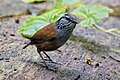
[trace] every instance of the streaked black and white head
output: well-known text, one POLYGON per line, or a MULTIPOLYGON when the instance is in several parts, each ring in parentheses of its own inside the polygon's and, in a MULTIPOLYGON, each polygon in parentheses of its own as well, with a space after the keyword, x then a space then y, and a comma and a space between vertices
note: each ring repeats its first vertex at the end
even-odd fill
POLYGON ((56 23, 57 29, 59 29, 67 31, 73 31, 73 30, 75 27, 77 23, 77 19, 76 16, 75 16, 72 14, 67 13, 63 15, 56 23))

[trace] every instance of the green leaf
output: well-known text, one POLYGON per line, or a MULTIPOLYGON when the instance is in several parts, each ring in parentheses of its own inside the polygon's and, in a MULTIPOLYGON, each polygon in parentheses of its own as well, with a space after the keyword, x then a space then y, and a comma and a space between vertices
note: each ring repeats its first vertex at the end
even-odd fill
POLYGON ((62 4, 67 5, 72 5, 78 3, 80 3, 81 0, 62 0, 62 4))
POLYGON ((83 26, 93 26, 91 25, 95 24, 95 22, 93 18, 90 18, 86 19, 80 22, 80 25, 83 26))
POLYGON ((80 2, 82 0, 57 0, 56 7, 67 6, 72 6, 72 5, 76 6, 80 6, 81 5, 80 2))
POLYGON ((109 13, 112 12, 112 9, 109 8, 101 5, 84 5, 80 7, 79 7, 74 10, 73 11, 72 13, 77 16, 79 16, 85 18, 85 19, 83 22, 82 20, 80 24, 84 27, 85 26, 90 26, 97 23, 102 19, 106 17, 108 17, 109 13))
POLYGON ((60 8, 62 9, 53 9, 39 16, 34 16, 28 19, 24 25, 19 29, 20 34, 25 37, 28 38, 30 38, 38 31, 49 24, 52 23, 56 22, 60 17, 60 14, 66 11, 64 10, 66 9, 60 8))
POLYGON ((44 1, 46 0, 21 0, 26 3, 31 3, 44 1))

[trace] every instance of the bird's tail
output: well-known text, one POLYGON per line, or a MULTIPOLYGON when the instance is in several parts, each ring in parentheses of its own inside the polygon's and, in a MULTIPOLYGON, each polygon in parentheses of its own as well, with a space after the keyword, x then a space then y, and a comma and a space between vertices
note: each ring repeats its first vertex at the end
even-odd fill
POLYGON ((29 43, 27 44, 22 48, 24 49, 28 47, 31 43, 29 43))

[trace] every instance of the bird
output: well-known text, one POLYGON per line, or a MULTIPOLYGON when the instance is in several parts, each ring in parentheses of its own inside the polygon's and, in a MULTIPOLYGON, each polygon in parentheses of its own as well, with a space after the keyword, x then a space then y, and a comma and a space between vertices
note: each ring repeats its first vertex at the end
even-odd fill
POLYGON ((48 25, 44 27, 38 31, 30 38, 28 39, 30 39, 30 43, 29 43, 22 48, 24 49, 30 45, 35 45, 40 56, 43 61, 43 64, 44 62, 46 68, 49 69, 50 69, 46 63, 46 59, 44 59, 41 53, 42 52, 44 53, 49 60, 50 61, 53 63, 57 63, 55 62, 47 55, 46 51, 52 51, 56 50, 65 44, 66 42, 69 38, 73 31, 76 26, 77 22, 78 24, 77 19, 78 18, 74 15, 69 13, 65 13, 62 17, 55 22, 48 25))

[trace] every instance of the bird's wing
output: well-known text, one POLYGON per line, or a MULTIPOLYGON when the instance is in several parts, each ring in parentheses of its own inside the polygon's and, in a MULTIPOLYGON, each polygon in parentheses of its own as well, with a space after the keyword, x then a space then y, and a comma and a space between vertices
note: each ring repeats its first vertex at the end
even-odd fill
POLYGON ((48 25, 36 32, 30 40, 31 40, 31 44, 32 42, 33 44, 42 42, 51 41, 56 39, 56 33, 55 24, 50 24, 48 25))

